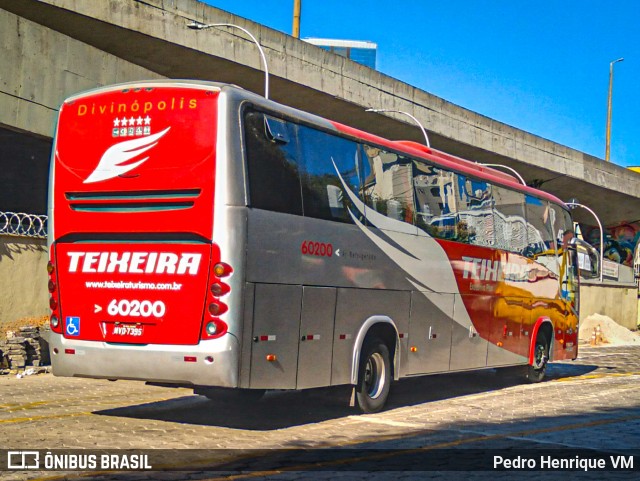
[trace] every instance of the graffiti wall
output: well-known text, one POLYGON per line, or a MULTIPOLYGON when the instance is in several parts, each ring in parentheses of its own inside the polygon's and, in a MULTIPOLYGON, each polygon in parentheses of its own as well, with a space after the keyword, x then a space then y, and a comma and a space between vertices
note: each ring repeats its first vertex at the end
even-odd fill
MULTIPOLYGON (((640 220, 632 223, 623 224, 615 227, 605 228, 604 237, 605 250, 604 251, 604 257, 608 259, 628 266, 633 267, 633 256, 636 245, 640 237, 640 220)), ((580 228, 583 234, 585 240, 599 250, 600 248, 600 234, 598 226, 590 226, 581 224, 580 228)))

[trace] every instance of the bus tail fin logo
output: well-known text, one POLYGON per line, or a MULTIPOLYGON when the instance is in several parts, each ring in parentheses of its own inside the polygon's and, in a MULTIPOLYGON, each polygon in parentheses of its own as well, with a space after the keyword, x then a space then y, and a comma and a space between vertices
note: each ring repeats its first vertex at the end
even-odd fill
POLYGON ((149 156, 134 162, 126 164, 124 163, 130 160, 154 147, 163 136, 169 131, 170 127, 168 127, 164 130, 156 134, 131 140, 120 142, 110 147, 102 156, 96 168, 87 178, 83 183, 91 183, 111 179, 130 171, 137 167, 149 159, 149 156))

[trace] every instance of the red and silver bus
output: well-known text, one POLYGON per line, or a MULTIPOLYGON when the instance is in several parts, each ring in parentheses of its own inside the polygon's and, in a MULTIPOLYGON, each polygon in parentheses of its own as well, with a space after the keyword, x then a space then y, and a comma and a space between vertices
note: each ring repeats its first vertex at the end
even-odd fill
POLYGON ((383 408, 392 380, 426 374, 520 365, 532 381, 542 380, 547 361, 577 358, 578 286, 576 254, 567 241, 573 225, 566 205, 553 195, 519 184, 513 176, 412 142, 392 141, 271 101, 235 86, 198 81, 149 81, 101 88, 69 98, 61 107, 51 162, 49 214, 51 344, 54 375, 128 380, 187 387, 212 398, 230 393, 250 397, 271 389, 299 389, 352 384, 361 410, 369 413, 383 408))

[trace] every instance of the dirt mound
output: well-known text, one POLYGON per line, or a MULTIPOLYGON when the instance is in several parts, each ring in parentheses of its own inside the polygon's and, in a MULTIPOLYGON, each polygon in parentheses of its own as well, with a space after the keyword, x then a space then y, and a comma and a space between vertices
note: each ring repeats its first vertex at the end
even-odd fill
POLYGON ((580 322, 579 333, 579 341, 582 343, 591 343, 593 332, 599 326, 602 340, 598 342, 598 345, 617 345, 640 344, 640 333, 632 331, 618 324, 613 320, 606 316, 598 314, 593 314, 580 322))

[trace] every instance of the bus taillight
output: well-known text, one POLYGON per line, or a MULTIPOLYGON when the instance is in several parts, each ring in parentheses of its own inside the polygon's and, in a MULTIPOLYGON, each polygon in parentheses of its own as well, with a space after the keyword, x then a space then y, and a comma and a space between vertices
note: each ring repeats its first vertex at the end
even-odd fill
POLYGON ((206 332, 207 335, 212 336, 216 334, 217 332, 217 327, 215 323, 213 322, 208 322, 205 328, 206 332))
POLYGON ((51 296, 50 301, 50 305, 52 312, 50 318, 50 326, 52 331, 59 334, 62 332, 62 328, 59 316, 57 312, 57 302, 55 298, 51 296))
POLYGON ((210 290, 214 297, 220 297, 230 292, 230 286, 222 282, 217 282, 212 284, 211 283, 210 290))
POLYGON ((221 263, 217 263, 214 267, 213 272, 218 278, 221 278, 229 276, 233 271, 232 267, 230 265, 223 262, 219 262, 221 263))
POLYGON ((201 334, 201 339, 205 340, 219 337, 223 335, 227 332, 228 328, 226 323, 220 319, 215 318, 206 322, 204 326, 203 330, 201 334))
POLYGON ((53 261, 55 258, 55 245, 52 245, 50 249, 50 259, 47 265, 47 271, 49 278, 48 285, 48 289, 51 295, 50 297, 49 304, 51 310, 50 323, 51 330, 59 334, 62 333, 62 327, 60 321, 60 316, 58 311, 59 307, 57 287, 56 276, 56 270, 53 261))
POLYGON ((218 317, 223 315, 229 310, 229 306, 225 303, 221 302, 220 298, 230 293, 231 289, 230 285, 220 279, 227 277, 233 273, 233 269, 229 264, 222 262, 217 262, 212 268, 210 276, 211 282, 207 296, 207 306, 202 324, 201 339, 205 340, 219 337, 225 334, 228 330, 228 326, 226 322, 218 317))
POLYGON ((214 316, 218 316, 223 314, 228 311, 228 306, 225 304, 221 302, 211 302, 208 307, 208 310, 210 314, 214 316))

